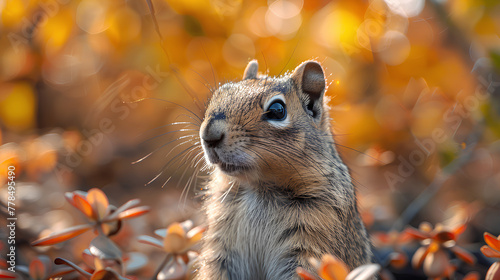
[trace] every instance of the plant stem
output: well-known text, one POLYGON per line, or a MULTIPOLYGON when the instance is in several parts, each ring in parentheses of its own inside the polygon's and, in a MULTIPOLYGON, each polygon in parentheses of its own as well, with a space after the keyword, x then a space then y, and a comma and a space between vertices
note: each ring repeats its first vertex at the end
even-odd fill
POLYGON ((157 280, 159 274, 162 270, 167 264, 168 263, 172 260, 173 260, 173 255, 171 254, 167 254, 162 262, 154 274, 153 278, 150 280, 157 280))

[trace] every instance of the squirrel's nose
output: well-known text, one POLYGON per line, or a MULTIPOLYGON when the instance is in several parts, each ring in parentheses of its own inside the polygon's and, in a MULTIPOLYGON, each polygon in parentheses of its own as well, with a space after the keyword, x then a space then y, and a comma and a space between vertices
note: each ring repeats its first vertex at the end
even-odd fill
POLYGON ((204 126, 203 125, 200 134, 201 138, 206 145, 211 148, 214 148, 221 145, 225 137, 224 120, 216 118, 212 118, 206 122, 204 126))
POLYGON ((205 142, 208 147, 213 148, 220 146, 225 136, 224 132, 211 130, 207 133, 203 135, 202 136, 203 141, 205 142))

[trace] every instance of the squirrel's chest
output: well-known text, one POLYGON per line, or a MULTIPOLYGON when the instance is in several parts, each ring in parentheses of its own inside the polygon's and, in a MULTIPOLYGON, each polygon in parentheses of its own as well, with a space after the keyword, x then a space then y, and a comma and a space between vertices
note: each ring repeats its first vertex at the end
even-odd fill
POLYGON ((283 222, 281 213, 282 209, 277 205, 263 198, 257 194, 250 192, 248 192, 243 194, 236 211, 235 212, 235 224, 236 228, 235 245, 244 244, 248 244, 248 246, 261 247, 257 249, 266 250, 271 242, 275 242, 276 237, 283 226, 283 222))
POLYGON ((281 207, 277 204, 251 191, 241 193, 238 199, 231 201, 227 200, 221 204, 222 210, 217 217, 214 216, 212 221, 216 223, 220 222, 217 227, 219 231, 213 233, 223 239, 224 245, 228 250, 229 254, 246 261, 248 265, 255 266, 255 269, 260 269, 277 260, 285 250, 285 245, 280 239, 287 222, 284 218, 281 207))

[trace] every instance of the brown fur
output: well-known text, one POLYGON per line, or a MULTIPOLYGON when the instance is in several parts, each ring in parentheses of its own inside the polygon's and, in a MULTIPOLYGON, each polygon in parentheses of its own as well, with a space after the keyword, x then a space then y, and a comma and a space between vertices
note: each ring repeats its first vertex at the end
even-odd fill
POLYGON ((208 226, 203 245, 196 279, 298 279, 295 270, 298 265, 310 269, 309 258, 318 258, 327 253, 333 254, 341 259, 351 268, 370 262, 371 254, 368 236, 358 213, 355 192, 348 170, 337 153, 331 132, 328 108, 324 101, 325 81, 323 70, 318 62, 307 61, 298 66, 293 73, 275 78, 257 75, 258 66, 256 60, 248 64, 242 82, 225 84, 216 90, 208 106, 200 132, 206 160, 214 167, 208 186, 208 192, 205 204, 208 226), (266 120, 266 104, 278 94, 283 97, 287 112, 287 119, 283 121, 266 120))

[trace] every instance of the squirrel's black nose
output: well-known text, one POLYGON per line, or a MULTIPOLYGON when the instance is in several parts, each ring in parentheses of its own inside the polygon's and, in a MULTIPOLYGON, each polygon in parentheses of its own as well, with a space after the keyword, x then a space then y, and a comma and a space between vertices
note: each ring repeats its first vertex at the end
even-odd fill
POLYGON ((210 132, 203 135, 202 137, 203 141, 207 144, 208 147, 213 148, 214 148, 220 145, 222 142, 225 136, 225 134, 219 131, 217 131, 213 133, 210 132))
POLYGON ((223 141, 225 137, 224 120, 218 116, 215 116, 208 121, 205 125, 202 125, 202 129, 200 135, 203 141, 208 147, 213 148, 219 146, 223 141))

